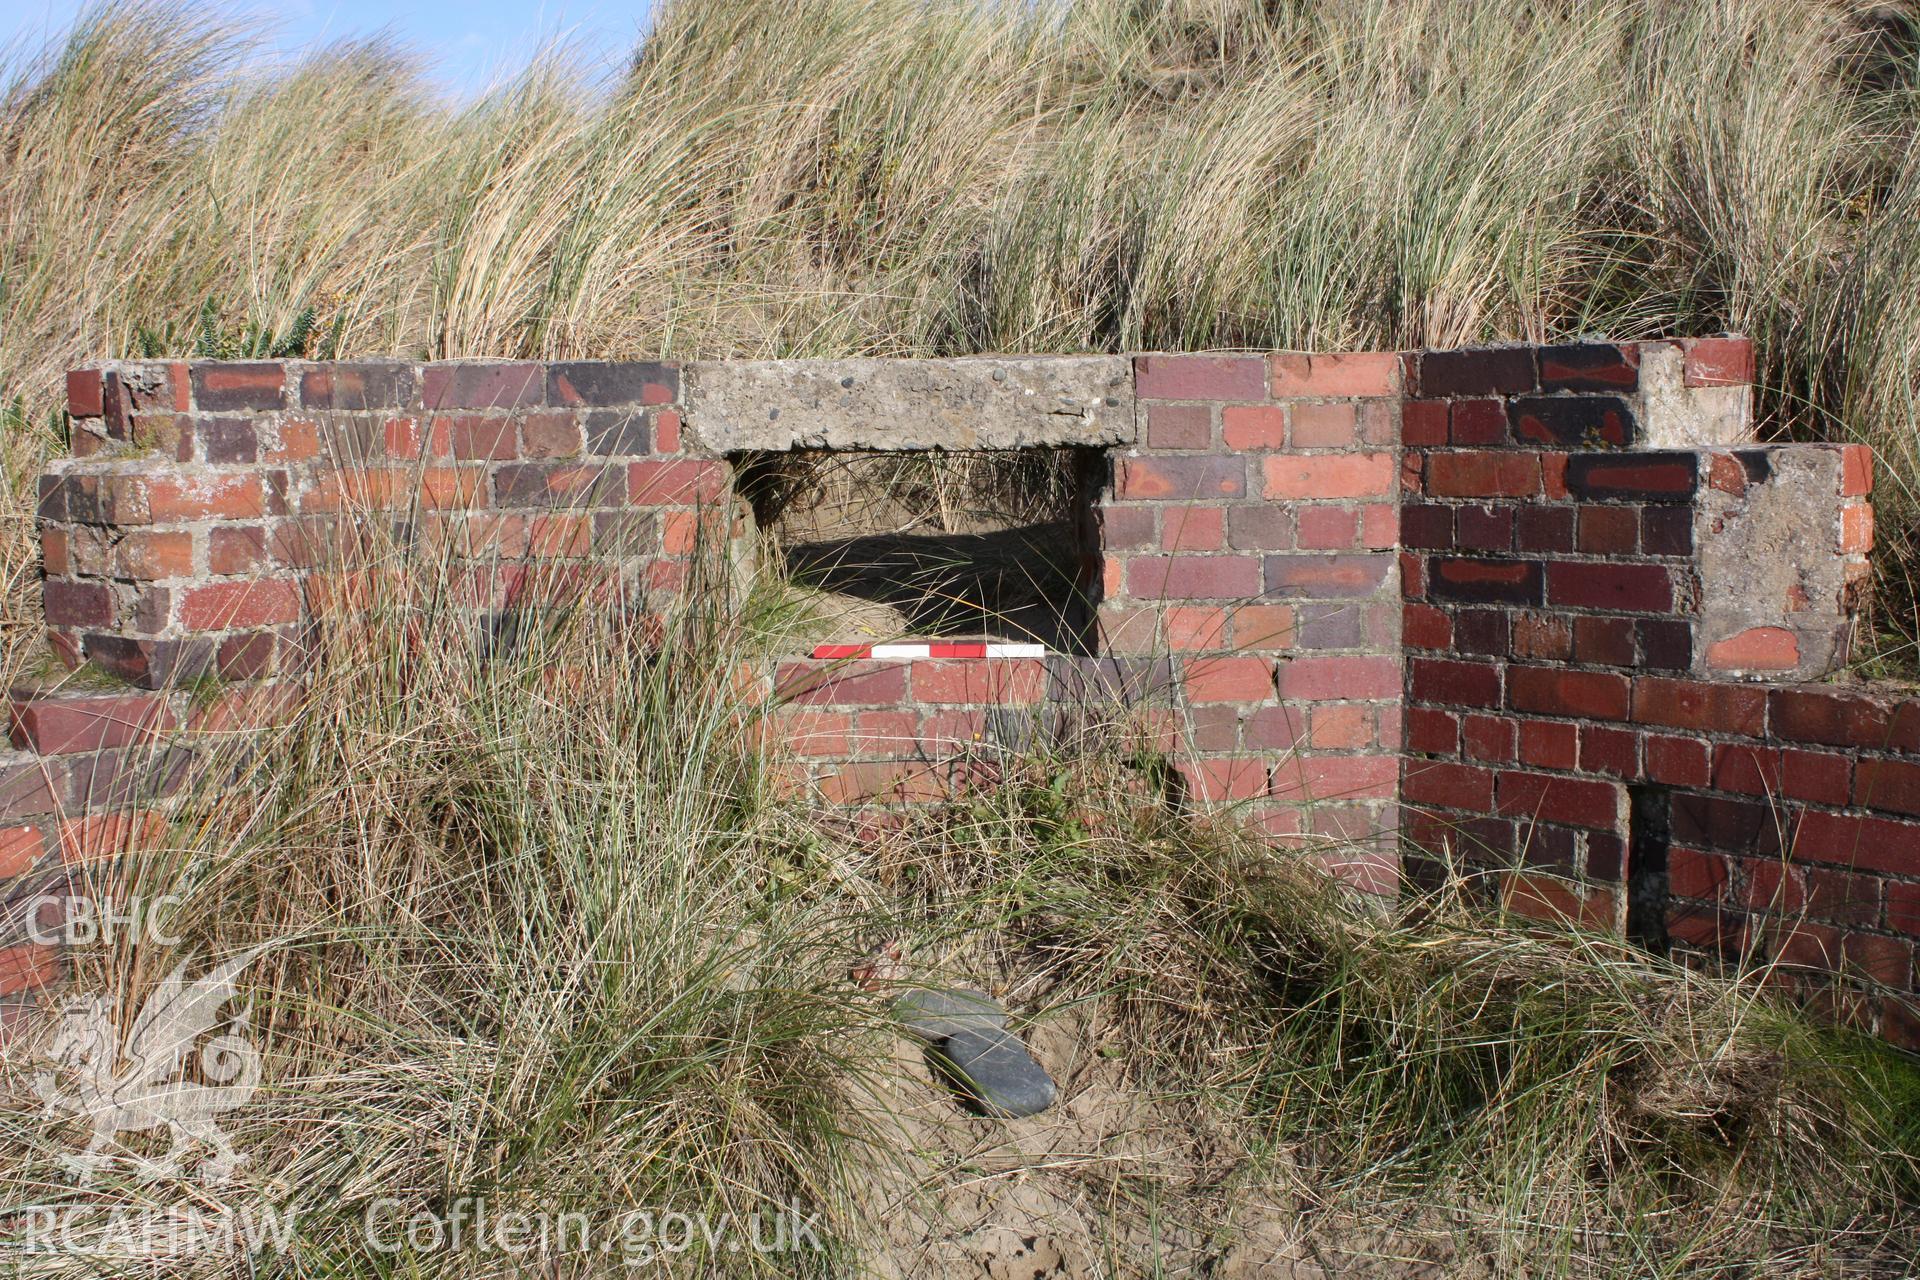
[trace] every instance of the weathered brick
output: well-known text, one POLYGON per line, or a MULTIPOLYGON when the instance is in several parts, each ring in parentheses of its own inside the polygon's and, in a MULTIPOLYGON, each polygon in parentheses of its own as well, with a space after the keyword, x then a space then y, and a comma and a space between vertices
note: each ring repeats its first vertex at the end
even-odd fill
POLYGON ((1697 489, 1699 469, 1696 453, 1673 451, 1647 451, 1621 455, 1578 453, 1567 458, 1565 481, 1570 495, 1590 501, 1625 501, 1665 503, 1690 501, 1697 489))
POLYGON ((137 530, 126 535, 114 549, 114 568, 117 576, 141 580, 164 579, 191 576, 194 572, 192 535, 184 531, 137 530))
POLYGON ((98 417, 104 413, 103 382, 101 371, 97 369, 78 369, 69 371, 65 376, 68 413, 75 418, 98 417))
POLYGON ((1751 341, 1746 338, 1698 338, 1684 342, 1684 383, 1689 387, 1735 386, 1752 383, 1754 374, 1754 353, 1751 341))
POLYGON ((1504 347, 1422 352, 1419 356, 1417 393, 1424 397, 1508 395, 1534 390, 1536 383, 1535 355, 1531 347, 1504 347))
POLYGON ((180 624, 189 630, 204 631, 271 626, 299 621, 302 610, 301 591, 292 579, 255 579, 215 583, 186 589, 180 607, 180 624))
POLYGON ((111 590, 103 583, 63 580, 49 580, 42 585, 42 606, 45 619, 50 625, 71 627, 108 626, 114 621, 115 608, 111 590))
POLYGON ((988 660, 918 661, 910 664, 910 687, 914 700, 935 704, 1028 705, 1042 700, 1047 689, 1046 663, 1031 659, 992 659, 988 660))
POLYGON ((1492 708, 1501 706, 1502 681, 1500 668, 1492 664, 1433 658, 1415 657, 1408 661, 1409 676, 1408 688, 1412 697, 1424 701, 1492 708))
POLYGON ((676 366, 654 362, 591 362, 555 363, 547 368, 547 401, 554 406, 606 407, 665 403, 678 399, 679 372, 676 366))
MULTIPOLYGON (((1274 405, 1229 405, 1222 412, 1222 441, 1231 450, 1280 450, 1286 446, 1286 411, 1274 405)), ((1165 422, 1168 414, 1176 412, 1194 415, 1198 420, 1178 435, 1180 439, 1198 441, 1194 443, 1157 447, 1206 448, 1209 443, 1210 426, 1204 406, 1157 405, 1151 408, 1149 420, 1150 444, 1157 444, 1152 435, 1156 421, 1165 422)), ((1162 435, 1173 434, 1163 430, 1162 435)))
POLYGON ((1261 563, 1257 557, 1222 555, 1135 556, 1127 565, 1126 588, 1129 594, 1142 599, 1247 599, 1260 595, 1261 563))
MULTIPOLYGON (((1207 449, 1212 444, 1212 411, 1208 405, 1156 404, 1148 408, 1147 443, 1151 449, 1207 449)), ((1283 411, 1275 407, 1249 406, 1246 410, 1263 422, 1273 419, 1281 420, 1276 430, 1269 422, 1266 429, 1270 434, 1277 430, 1276 439, 1284 439, 1283 411)))
POLYGON ((151 521, 155 523, 189 522, 207 519, 256 519, 267 512, 267 496, 259 474, 214 476, 177 476, 155 475, 146 482, 146 498, 151 521))
POLYGON ((1118 459, 1115 494, 1120 499, 1163 499, 1187 501, 1244 496, 1246 491, 1246 461, 1237 456, 1133 456, 1118 459))
POLYGON ((1515 710, 1550 715, 1613 720, 1623 720, 1628 717, 1631 704, 1631 685, 1626 677, 1608 673, 1564 670, 1516 665, 1509 670, 1507 681, 1509 704, 1515 710))
POLYGON ((1543 570, 1539 562, 1445 557, 1434 557, 1429 566, 1429 590, 1434 598, 1458 601, 1518 604, 1538 604, 1542 602, 1543 570))
POLYGON ((1782 627, 1762 626, 1748 629, 1709 644, 1706 655, 1708 667, 1719 670, 1777 671, 1794 669, 1800 661, 1798 636, 1782 627))
POLYGON ((1610 396, 1556 396, 1523 398, 1510 402, 1509 417, 1512 440, 1522 444, 1532 443, 1584 448, 1629 448, 1636 439, 1635 421, 1631 408, 1621 398, 1610 396))
POLYGON ((1320 555, 1268 555, 1264 561, 1264 583, 1268 594, 1291 598, 1333 598, 1371 595, 1384 584, 1393 561, 1388 554, 1320 555))
POLYGON ((271 411, 286 407, 287 391, 287 368, 280 362, 222 362, 196 362, 190 367, 194 407, 204 412, 271 411))
POLYGON ((1282 663, 1279 670, 1279 693, 1284 698, 1303 701, 1332 700, 1367 700, 1399 697, 1402 685, 1401 665, 1393 658, 1367 655, 1296 657, 1282 663))
POLYGON ((1606 831, 1620 830, 1624 820, 1624 788, 1615 783, 1515 770, 1501 770, 1496 777, 1496 814, 1606 831))
POLYGON ((1636 344, 1619 345, 1608 343, 1574 343, 1541 347, 1538 352, 1541 389, 1549 391, 1598 392, 1614 391, 1631 393, 1639 388, 1639 351, 1636 344))
POLYGON ((423 376, 422 400, 428 410, 516 408, 540 406, 545 400, 545 380, 541 365, 521 362, 445 362, 426 366, 423 376))
POLYGON ((896 663, 847 663, 826 665, 808 662, 782 664, 775 673, 774 696, 778 701, 812 705, 894 705, 906 698, 908 666, 896 663))
POLYGON ((419 407, 418 382, 413 365, 396 361, 327 362, 306 370, 301 375, 301 404, 308 407, 350 412, 419 407))
POLYGON ((265 528, 259 526, 219 526, 208 533, 208 570, 216 576, 257 572, 267 561, 265 528))
POLYGON ((1468 758, 1485 763, 1508 764, 1514 761, 1517 748, 1517 730, 1515 722, 1508 718, 1496 715, 1467 715, 1461 722, 1462 753, 1468 758))
POLYGON ((1191 659, 1187 662, 1184 675, 1184 688, 1189 701, 1197 703, 1222 702, 1257 702, 1271 697, 1274 690, 1273 662, 1265 658, 1238 656, 1220 656, 1191 659))
POLYGON ((49 755, 82 753, 152 741, 163 731, 175 727, 176 721, 162 698, 138 695, 82 696, 63 694, 37 695, 15 696, 9 703, 10 733, 15 746, 49 755))
POLYGON ((1353 548, 1357 544, 1358 524, 1357 512, 1346 506, 1326 505, 1305 507, 1298 511, 1296 518, 1298 546, 1304 550, 1340 550, 1353 548))
POLYGON ((1260 460, 1264 494, 1271 499, 1335 499, 1339 497, 1387 497, 1395 491, 1394 455, 1387 453, 1343 453, 1339 455, 1297 455, 1288 453, 1260 460))
POLYGON ((1291 407, 1291 443, 1293 448, 1346 448, 1355 444, 1357 420, 1354 406, 1349 403, 1332 403, 1328 404, 1302 403, 1291 407))
POLYGON ((1312 396, 1321 397, 1371 397, 1392 395, 1397 386, 1400 358, 1397 352, 1364 352, 1338 354, 1277 353, 1271 357, 1272 394, 1276 397, 1312 396))
POLYGON ((1674 607, 1674 594, 1670 571, 1663 566, 1640 564, 1610 564, 1556 561, 1546 565, 1547 601, 1558 606, 1601 609, 1620 612, 1666 612, 1674 607))
POLYGON ((1427 456, 1424 473, 1425 492, 1432 497, 1480 498, 1533 496, 1541 492, 1542 481, 1539 455, 1529 452, 1506 450, 1438 452, 1427 456))
POLYGON ((1633 719, 1640 723, 1760 737, 1763 733, 1767 695, 1764 689, 1726 683, 1694 681, 1642 675, 1634 680, 1633 719))
POLYGON ((1256 356, 1153 355, 1135 357, 1135 394, 1143 399, 1257 401, 1266 399, 1266 361, 1256 356))

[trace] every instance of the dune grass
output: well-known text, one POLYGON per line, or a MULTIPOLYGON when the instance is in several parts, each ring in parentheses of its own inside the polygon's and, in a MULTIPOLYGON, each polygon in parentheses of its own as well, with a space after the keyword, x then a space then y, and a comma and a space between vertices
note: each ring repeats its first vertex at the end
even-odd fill
MULTIPOLYGON (((61 1163, 85 1138, 72 1114, 38 1107, 38 1054, 0 1061, 0 1213, 10 1274, 449 1276, 628 1274, 638 1211, 738 1222, 786 1211, 810 1221, 820 1246, 769 1255, 698 1243, 657 1263, 669 1274, 857 1275, 889 1256, 881 1232, 922 1198, 983 1177, 955 1148, 900 1144, 874 1097, 934 1097, 925 1074, 889 1055, 898 1035, 848 971, 879 940, 896 940, 927 976, 993 984, 1024 1022, 1096 1037, 1143 1105, 1177 1107, 1212 1136, 1205 1179, 1139 1155, 1103 1158, 1114 1219, 1145 1212, 1118 1191, 1168 1182, 1187 1197, 1158 1208, 1224 1248, 1259 1205, 1297 1204, 1292 1236, 1358 1267, 1425 1255, 1496 1275, 1867 1273, 1913 1254, 1920 1169, 1908 1105, 1920 1076, 1884 1050, 1809 1028, 1753 983, 1689 972, 1609 942, 1486 916, 1459 898, 1400 914, 1346 895, 1317 865, 1235 825, 1170 809, 1156 780, 1166 765, 1121 734, 997 758, 997 784, 875 828, 786 788, 762 686, 733 674, 785 635, 780 591, 687 612, 647 647, 616 609, 585 609, 520 632, 515 652, 478 646, 471 618, 444 605, 442 567, 393 553, 362 575, 369 614, 330 618, 301 710, 263 740, 200 738, 204 784, 109 896, 165 903, 167 939, 132 931, 78 953, 74 989, 141 1009, 175 965, 262 948, 239 991, 263 1084, 225 1123, 245 1161, 225 1184, 141 1163, 166 1145, 133 1133, 85 1183, 61 1163), (484 1201, 492 1214, 575 1215, 579 1240, 519 1254, 402 1231, 484 1201), (155 1219, 200 1223, 202 1244, 128 1230, 155 1219)), ((1168 1251, 1112 1261, 1111 1274, 1164 1274, 1212 1255, 1168 1251)))
POLYGON ((227 326, 285 334, 308 311, 331 351, 419 356, 715 356, 1156 349, 1405 347, 1599 333, 1624 338, 1739 330, 1757 337, 1769 432, 1871 442, 1881 454, 1881 631, 1913 635, 1914 481, 1920 474, 1920 167, 1916 167, 1916 29, 1909 9, 1861 0, 1603 0, 1577 5, 1459 0, 1107 0, 1032 5, 972 0, 669 0, 625 73, 604 85, 561 48, 477 103, 445 105, 404 55, 377 42, 346 43, 277 69, 249 58, 248 28, 168 0, 117 0, 93 11, 62 44, 11 51, 0 93, 0 398, 14 406, 0 454, 9 478, 4 567, 10 629, 30 628, 26 481, 57 440, 59 373, 77 362, 139 350, 187 353, 208 300, 227 326))

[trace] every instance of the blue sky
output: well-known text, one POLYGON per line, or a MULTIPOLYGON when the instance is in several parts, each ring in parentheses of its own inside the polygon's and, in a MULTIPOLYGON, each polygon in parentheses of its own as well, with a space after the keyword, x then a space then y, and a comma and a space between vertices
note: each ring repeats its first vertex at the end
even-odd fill
MULTIPOLYGON (((218 8, 265 18, 277 49, 286 54, 319 43, 389 28, 427 59, 435 78, 454 94, 465 97, 484 87, 503 69, 517 68, 544 39, 561 34, 612 66, 638 42, 654 0, 383 0, 239 0, 218 8)), ((45 33, 66 27, 85 6, 85 0, 0 0, 0 45, 22 38, 37 44, 45 33)))

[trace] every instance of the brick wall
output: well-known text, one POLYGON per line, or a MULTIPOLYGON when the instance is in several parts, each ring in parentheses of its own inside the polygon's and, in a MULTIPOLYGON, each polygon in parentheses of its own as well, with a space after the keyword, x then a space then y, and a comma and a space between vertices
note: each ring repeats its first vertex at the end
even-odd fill
POLYGON ((1649 423, 1639 375, 1648 358, 1682 362, 1686 386, 1740 385, 1751 364, 1742 342, 1431 352, 1409 359, 1403 516, 1407 754, 1402 780, 1408 873, 1430 883, 1448 862, 1480 872, 1478 884, 1524 914, 1568 916, 1663 947, 1844 974, 1861 982, 1841 1004, 1901 1042, 1915 1045, 1914 896, 1920 888, 1920 702, 1786 681, 1822 675, 1843 660, 1870 542, 1871 455, 1859 446, 1799 445, 1648 449, 1672 424, 1649 423))
MULTIPOLYGON (((1747 344, 1711 340, 1395 354, 1142 356, 1131 361, 979 361, 896 369, 874 361, 808 369, 790 421, 871 447, 888 433, 848 410, 938 386, 938 412, 907 435, 917 447, 955 437, 1098 450, 1081 526, 1096 653, 1029 659, 832 663, 792 656, 759 675, 779 703, 771 728, 793 748, 787 781, 837 803, 916 803, 994 781, 997 753, 1124 724, 1175 755, 1183 803, 1233 807, 1366 889, 1390 893, 1453 862, 1520 912, 1564 916, 1692 953, 1782 960, 1853 980, 1831 996, 1838 1011, 1913 1044, 1914 940, 1920 937, 1920 701, 1810 683, 1843 659, 1871 540, 1870 459, 1860 448, 1750 443, 1747 344)), ((196 733, 241 731, 288 705, 317 617, 356 600, 351 564, 382 539, 442 554, 482 618, 605 586, 647 615, 683 585, 703 519, 743 537, 727 461, 701 439, 779 448, 782 365, 689 377, 715 387, 707 405, 665 364, 142 362, 75 372, 69 383, 76 453, 42 481, 47 617, 60 654, 127 682, 112 693, 16 693, 0 780, 0 881, 12 897, 71 866, 113 857, 184 782, 196 733), (177 690, 203 673, 231 682, 212 702, 177 690)), ((56 957, 0 939, 0 1003, 58 974, 56 957)))

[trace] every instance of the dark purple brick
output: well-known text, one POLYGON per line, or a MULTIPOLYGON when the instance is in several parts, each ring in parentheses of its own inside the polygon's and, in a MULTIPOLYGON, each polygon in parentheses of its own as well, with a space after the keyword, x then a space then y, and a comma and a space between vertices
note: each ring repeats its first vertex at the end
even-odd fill
POLYGON ((1638 389, 1639 353, 1637 346, 1620 346, 1609 343, 1573 343, 1540 348, 1538 355, 1541 388, 1550 391, 1609 391, 1632 392, 1638 389))
POLYGON ((423 396, 425 407, 431 410, 459 408, 511 408, 537 406, 544 401, 545 386, 542 368, 538 364, 519 362, 470 362, 427 365, 424 373, 423 396))
POLYGON ((1426 397, 1509 395, 1534 390, 1537 384, 1533 348, 1524 346, 1421 352, 1419 360, 1419 396, 1426 397))
POLYGON ((1540 444, 1590 448, 1606 447, 1623 448, 1631 447, 1636 437, 1634 414, 1626 401, 1614 396, 1559 396, 1518 398, 1509 406, 1509 422, 1513 441, 1523 444, 1540 444))
POLYGON ((301 403, 307 407, 357 411, 419 407, 418 382, 412 365, 396 361, 357 361, 350 363, 330 363, 306 370, 301 376, 301 403))
POLYGON ((554 406, 604 407, 666 403, 679 399, 679 371, 676 366, 655 362, 612 362, 590 361, 553 364, 547 370, 547 401, 554 406))
POLYGON ((1487 603, 1538 604, 1543 602, 1544 567, 1538 562, 1447 557, 1435 557, 1429 567, 1429 594, 1436 599, 1487 603))

